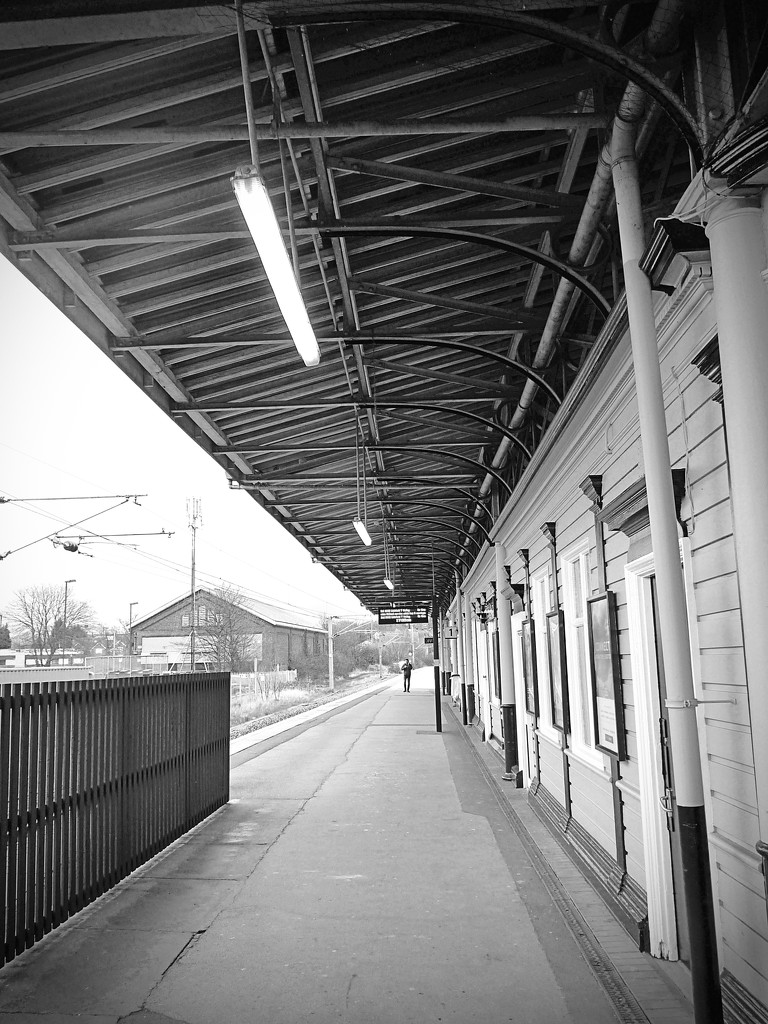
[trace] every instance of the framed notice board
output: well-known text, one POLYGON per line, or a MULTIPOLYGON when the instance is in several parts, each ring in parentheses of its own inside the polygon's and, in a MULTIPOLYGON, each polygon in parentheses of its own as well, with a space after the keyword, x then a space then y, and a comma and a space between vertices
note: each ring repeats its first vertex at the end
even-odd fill
POLYGON ((547 630, 547 642, 549 665, 550 695, 553 727, 566 733, 570 730, 567 679, 567 668, 565 646, 565 631, 564 614, 561 608, 546 615, 547 630))
POLYGON ((538 717, 538 690, 534 633, 534 622, 530 619, 525 619, 522 624, 522 640, 523 670, 525 686, 525 701, 526 711, 538 717))
POLYGON ((607 591, 587 601, 587 615, 592 693, 593 716, 596 747, 622 760, 626 759, 626 749, 616 610, 616 599, 613 591, 607 591))

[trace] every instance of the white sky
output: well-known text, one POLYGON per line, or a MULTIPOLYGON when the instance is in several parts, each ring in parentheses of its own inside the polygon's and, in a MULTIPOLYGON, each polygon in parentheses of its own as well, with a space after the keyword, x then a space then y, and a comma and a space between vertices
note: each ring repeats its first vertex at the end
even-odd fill
POLYGON ((111 626, 129 618, 129 602, 139 601, 133 612, 134 621, 188 590, 191 541, 186 509, 187 497, 201 498, 203 523, 196 536, 198 584, 218 585, 219 579, 272 601, 332 614, 361 613, 361 605, 245 492, 230 491, 224 471, 11 265, 0 255, 0 496, 24 498, 141 494, 140 507, 131 502, 70 530, 65 526, 114 505, 120 499, 95 501, 53 501, 0 505, 0 556, 60 529, 63 534, 84 533, 86 527, 100 533, 175 531, 174 537, 122 538, 120 544, 138 544, 138 550, 112 542, 84 545, 81 549, 94 557, 67 552, 47 539, 0 559, 0 614, 4 614, 16 591, 29 585, 56 584, 75 578, 68 591, 75 599, 89 601, 101 621, 111 626))

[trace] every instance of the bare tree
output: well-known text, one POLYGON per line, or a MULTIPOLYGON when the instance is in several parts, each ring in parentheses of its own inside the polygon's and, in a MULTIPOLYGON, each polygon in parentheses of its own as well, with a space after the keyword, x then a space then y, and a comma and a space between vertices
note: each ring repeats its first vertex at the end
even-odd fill
POLYGON ((73 633, 89 628, 94 615, 87 602, 74 600, 71 596, 67 602, 66 637, 64 627, 65 587, 52 585, 26 587, 16 592, 14 600, 8 610, 8 618, 19 627, 21 643, 33 650, 38 665, 49 666, 56 652, 65 648, 73 633))
POLYGON ((251 669, 256 650, 257 641, 247 612, 242 606, 244 599, 242 593, 234 587, 221 587, 205 599, 200 598, 200 604, 205 606, 205 621, 199 620, 196 635, 196 642, 200 656, 211 663, 217 671, 241 671, 251 669))

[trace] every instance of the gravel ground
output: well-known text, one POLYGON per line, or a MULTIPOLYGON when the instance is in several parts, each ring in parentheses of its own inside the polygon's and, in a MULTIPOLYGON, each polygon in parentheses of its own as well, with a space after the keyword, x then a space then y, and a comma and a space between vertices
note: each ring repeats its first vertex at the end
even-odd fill
MULTIPOLYGON (((231 739, 253 732, 339 698, 339 697, 356 692, 370 686, 379 680, 378 673, 356 678, 355 682, 342 688, 324 693, 307 701, 240 724, 231 728, 230 733, 231 739)), ((381 676, 381 682, 385 683, 391 676, 381 676)))

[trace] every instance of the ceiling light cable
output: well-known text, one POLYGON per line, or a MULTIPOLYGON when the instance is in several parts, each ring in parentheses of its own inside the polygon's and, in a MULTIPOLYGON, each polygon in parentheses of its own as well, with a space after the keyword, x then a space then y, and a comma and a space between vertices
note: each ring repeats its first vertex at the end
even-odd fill
POLYGON ((355 436, 356 478, 356 494, 357 506, 356 515, 353 521, 353 525, 361 539, 366 546, 371 546, 372 542, 370 535, 367 529, 367 508, 365 486, 365 468, 363 463, 363 517, 361 520, 361 504, 360 497, 361 493, 360 478, 360 450, 358 426, 356 421, 355 436))
POLYGON ((281 230, 259 165, 252 91, 241 0, 236 0, 238 38, 251 157, 251 163, 237 168, 231 180, 233 191, 262 263, 263 268, 291 337, 306 366, 316 366, 320 360, 320 351, 292 265, 284 243, 281 230))
POLYGON ((259 174, 260 170, 258 152, 258 146, 255 129, 255 115, 245 32, 242 0, 235 0, 238 43, 244 94, 251 158, 251 163, 259 174))

